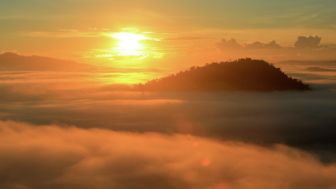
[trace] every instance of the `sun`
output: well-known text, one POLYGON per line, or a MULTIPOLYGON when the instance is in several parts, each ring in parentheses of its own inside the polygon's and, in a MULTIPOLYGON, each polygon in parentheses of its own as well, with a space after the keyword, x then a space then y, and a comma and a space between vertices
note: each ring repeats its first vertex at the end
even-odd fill
POLYGON ((112 34, 112 38, 116 40, 115 48, 114 49, 115 53, 119 56, 143 56, 145 53, 145 45, 141 42, 149 39, 144 35, 135 33, 127 32, 118 32, 120 33, 116 33, 112 34))
POLYGON ((138 29, 130 28, 125 28, 119 31, 111 32, 113 31, 102 32, 101 35, 105 39, 104 46, 102 44, 102 48, 92 49, 89 56, 93 57, 95 61, 99 62, 99 64, 103 64, 108 67, 116 67, 120 68, 131 67, 141 68, 150 67, 154 61, 161 59, 165 56, 165 52, 161 45, 163 45, 160 35, 158 33, 151 31, 142 31, 138 29))

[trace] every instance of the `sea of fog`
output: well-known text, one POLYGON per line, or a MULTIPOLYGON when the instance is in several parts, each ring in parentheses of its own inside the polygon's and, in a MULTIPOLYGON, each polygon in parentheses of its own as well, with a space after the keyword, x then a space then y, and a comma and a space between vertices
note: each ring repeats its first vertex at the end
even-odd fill
POLYGON ((164 188, 271 188, 276 185, 282 188, 333 188, 336 184, 336 65, 321 65, 281 63, 277 65, 290 75, 298 78, 312 85, 313 90, 305 92, 272 92, 268 93, 248 92, 157 93, 133 91, 123 87, 95 82, 90 74, 49 73, 29 72, 1 72, 0 80, 0 188, 164 188))

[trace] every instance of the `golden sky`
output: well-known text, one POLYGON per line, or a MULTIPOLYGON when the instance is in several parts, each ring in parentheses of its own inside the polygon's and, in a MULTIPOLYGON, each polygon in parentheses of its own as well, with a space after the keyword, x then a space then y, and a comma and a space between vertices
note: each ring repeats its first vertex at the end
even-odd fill
MULTIPOLYGON (((281 1, 269 0, 258 0, 254 1, 244 0, 231 1, 225 0, 213 0, 209 1, 197 0, 172 0, 168 1, 160 0, 63 0, 59 1, 49 0, 14 0, 10 1, 2 1, 0 8, 0 41, 0 51, 12 51, 24 54, 35 54, 99 64, 115 66, 128 62, 128 66, 149 68, 183 68, 212 61, 248 56, 273 60, 309 58, 312 57, 302 57, 302 52, 293 52, 287 49, 280 52, 255 52, 255 49, 232 52, 231 48, 223 50, 220 43, 223 38, 227 40, 234 38, 243 46, 257 41, 266 44, 274 40, 283 47, 293 47, 298 36, 318 36, 322 38, 321 44, 331 44, 331 48, 336 41, 335 31, 336 3, 332 0, 285 0, 281 1), (116 37, 120 33, 140 38, 126 43, 116 37), (126 46, 130 45, 138 49, 124 50, 126 46), (121 54, 130 55, 126 60, 121 54), (119 49, 124 48, 123 53, 119 49)), ((326 59, 331 58, 335 51, 331 50, 322 54, 316 54, 316 57, 326 59)))

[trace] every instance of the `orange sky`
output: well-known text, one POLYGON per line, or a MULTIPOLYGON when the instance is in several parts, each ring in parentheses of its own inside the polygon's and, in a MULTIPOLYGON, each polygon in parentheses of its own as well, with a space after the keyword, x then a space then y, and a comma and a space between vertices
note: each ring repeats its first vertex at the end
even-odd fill
POLYGON ((334 22, 335 16, 335 2, 331 0, 326 0, 322 2, 313 0, 297 1, 286 0, 282 1, 257 0, 252 2, 245 0, 233 1, 213 0, 209 2, 194 0, 171 1, 155 0, 116 1, 100 0, 63 0, 62 3, 49 0, 14 0, 2 4, 0 8, 0 22, 3 26, 0 31, 0 51, 12 51, 24 54, 35 54, 68 59, 100 65, 107 65, 113 67, 177 70, 209 62, 245 57, 261 58, 273 61, 288 59, 335 59, 336 45, 335 26, 334 22), (111 49, 116 49, 118 43, 110 34, 125 31, 145 35, 148 39, 140 41, 145 46, 146 56, 118 57, 104 56, 107 54, 111 55, 111 49), (224 39, 228 40, 232 38, 236 39, 243 47, 256 41, 266 44, 274 39, 282 48, 282 50, 246 48, 238 50, 226 47, 219 43, 224 39), (293 49, 297 36, 315 36, 316 34, 322 38, 318 51, 299 51, 293 49), (314 57, 304 55, 313 53, 314 57))

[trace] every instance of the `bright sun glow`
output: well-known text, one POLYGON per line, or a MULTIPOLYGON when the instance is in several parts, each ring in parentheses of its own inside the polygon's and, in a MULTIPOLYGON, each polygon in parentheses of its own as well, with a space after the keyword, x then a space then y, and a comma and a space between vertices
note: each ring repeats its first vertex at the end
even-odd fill
POLYGON ((113 67, 113 74, 119 69, 129 69, 130 71, 134 69, 143 70, 142 74, 137 72, 120 71, 123 73, 99 76, 94 78, 95 81, 99 81, 105 83, 132 84, 145 82, 156 77, 154 73, 145 70, 150 70, 153 66, 153 62, 163 58, 165 54, 161 47, 162 43, 160 36, 157 33, 148 31, 142 31, 135 28, 125 28, 118 32, 105 32, 101 35, 108 38, 105 43, 105 48, 95 49, 92 52, 92 57, 100 64, 107 68, 113 67))
POLYGON ((143 56, 145 52, 145 45, 141 43, 143 41, 148 39, 146 36, 139 34, 128 32, 118 32, 120 33, 116 33, 112 34, 112 38, 116 39, 117 41, 115 49, 114 49, 119 56, 143 56))

